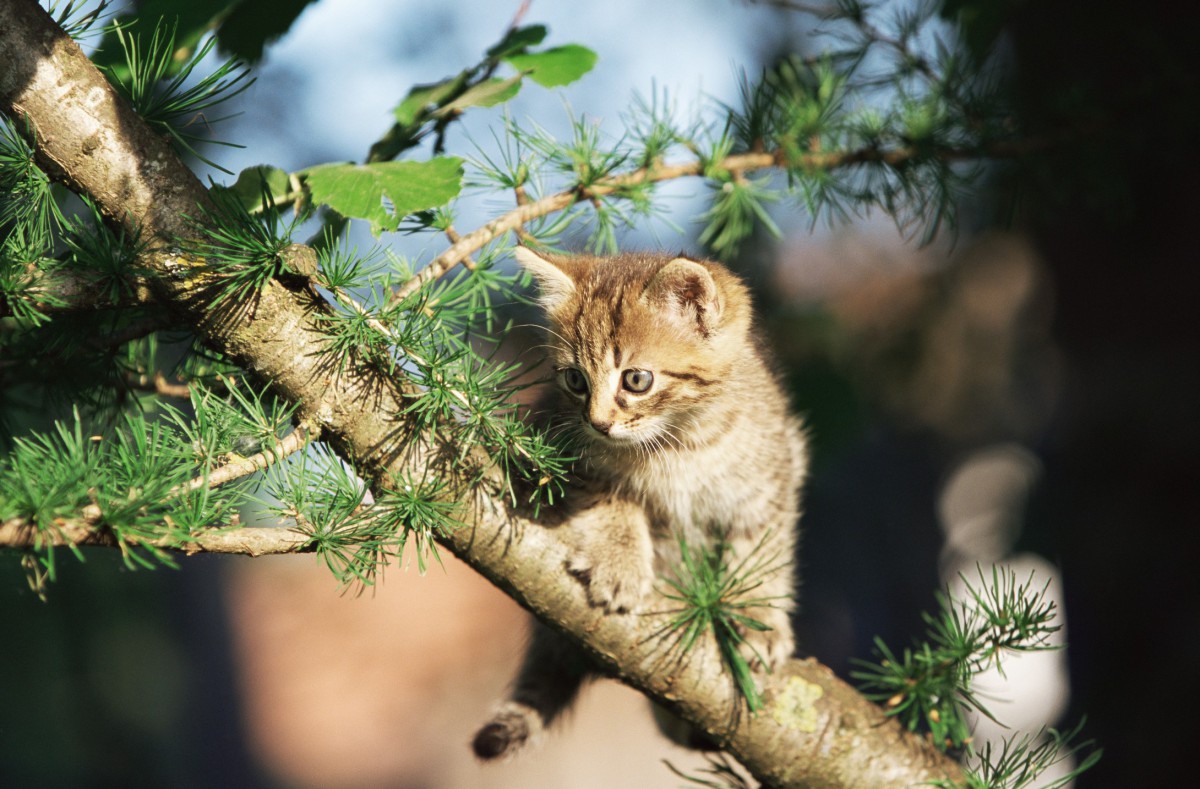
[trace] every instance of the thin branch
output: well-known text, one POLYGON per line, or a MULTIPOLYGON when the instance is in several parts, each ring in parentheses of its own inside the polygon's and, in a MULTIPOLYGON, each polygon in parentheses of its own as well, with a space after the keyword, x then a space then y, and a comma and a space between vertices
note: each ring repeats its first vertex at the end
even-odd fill
POLYGON ((130 373, 126 375, 125 384, 128 388, 157 394, 161 396, 179 399, 191 399, 191 384, 176 384, 169 382, 161 371, 157 371, 152 375, 130 373))
MULTIPOLYGON (((261 527, 247 528, 237 527, 226 529, 196 532, 181 540, 170 537, 144 541, 132 536, 124 538, 127 545, 152 547, 192 555, 200 553, 258 556, 313 552, 315 548, 310 536, 296 530, 279 527, 261 527)), ((43 549, 47 547, 96 546, 117 547, 119 542, 114 534, 90 518, 83 517, 76 519, 58 519, 48 528, 42 529, 23 519, 13 518, 0 525, 0 546, 18 549, 43 549)))
POLYGON ((645 184, 703 175, 707 171, 725 171, 735 177, 763 169, 827 170, 869 163, 882 163, 895 166, 931 155, 944 162, 965 161, 986 158, 1013 158, 1048 146, 1053 141, 1040 139, 1014 142, 998 142, 979 148, 950 148, 931 153, 913 146, 890 149, 866 147, 848 151, 809 152, 790 159, 782 151, 741 153, 729 156, 713 165, 699 159, 673 164, 658 164, 598 180, 591 187, 575 186, 531 202, 523 192, 518 192, 518 207, 460 238, 393 293, 388 305, 399 303, 430 282, 439 278, 490 242, 510 231, 520 231, 529 221, 566 209, 579 202, 593 200, 645 184))
POLYGON ((295 453, 317 440, 320 436, 320 428, 314 424, 306 422, 297 426, 293 431, 270 447, 248 457, 238 458, 213 469, 205 476, 197 477, 185 486, 184 491, 193 491, 202 487, 214 488, 262 470, 295 453))
MULTIPOLYGON (((452 225, 447 225, 445 232, 446 236, 452 244, 461 240, 461 236, 452 225)), ((468 270, 475 271, 477 263, 469 256, 463 260, 463 264, 468 270)))
MULTIPOLYGON (((30 293, 42 299, 34 303, 38 311, 48 315, 154 305, 160 303, 144 278, 131 278, 125 292, 115 300, 110 298, 103 288, 97 288, 97 277, 88 272, 57 269, 51 272, 37 274, 30 293)), ((6 317, 12 314, 11 309, 0 302, 0 317, 6 317)))
MULTIPOLYGON (((150 540, 127 536, 123 539, 128 545, 153 547, 190 554, 205 553, 238 554, 252 556, 315 551, 308 536, 295 530, 280 528, 246 528, 234 526, 229 528, 206 530, 192 533, 184 538, 168 537, 150 540)), ((98 546, 115 547, 120 544, 113 532, 103 525, 99 508, 89 504, 74 518, 57 518, 49 527, 41 527, 23 518, 13 518, 0 525, 0 546, 16 549, 76 546, 98 546)), ((257 472, 301 450, 320 436, 320 428, 303 422, 294 430, 268 448, 249 457, 237 458, 179 486, 169 494, 171 498, 205 488, 215 488, 257 472)))

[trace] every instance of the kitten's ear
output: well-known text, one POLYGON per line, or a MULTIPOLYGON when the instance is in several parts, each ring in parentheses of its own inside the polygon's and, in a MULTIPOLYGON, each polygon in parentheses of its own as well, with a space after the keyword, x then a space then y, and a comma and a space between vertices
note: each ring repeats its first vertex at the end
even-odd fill
POLYGON ((576 266, 572 266, 567 258, 550 259, 540 256, 527 247, 517 246, 514 250, 514 255, 518 263, 534 277, 540 294, 539 301, 545 310, 551 311, 571 297, 576 291, 574 275, 576 266))
POLYGON ((719 293, 712 275, 703 265, 685 258, 675 258, 663 266, 647 284, 643 297, 648 302, 665 309, 671 314, 696 327, 704 336, 708 336, 716 326, 722 307, 719 293))

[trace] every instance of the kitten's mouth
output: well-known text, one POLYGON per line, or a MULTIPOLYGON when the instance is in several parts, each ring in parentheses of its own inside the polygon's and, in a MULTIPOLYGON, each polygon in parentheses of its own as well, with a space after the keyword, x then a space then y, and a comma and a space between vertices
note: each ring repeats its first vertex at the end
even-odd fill
POLYGON ((594 426, 589 423, 588 431, 593 439, 605 444, 616 446, 631 446, 640 442, 635 434, 620 426, 616 425, 611 426, 607 432, 599 430, 594 426))

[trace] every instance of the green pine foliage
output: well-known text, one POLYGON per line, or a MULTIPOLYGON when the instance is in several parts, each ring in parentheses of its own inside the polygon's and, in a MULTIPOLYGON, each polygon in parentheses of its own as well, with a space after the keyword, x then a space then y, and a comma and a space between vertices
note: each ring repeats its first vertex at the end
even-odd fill
POLYGON ((900 718, 910 730, 927 729, 940 747, 963 747, 971 737, 965 713, 969 709, 991 717, 984 703, 970 689, 970 678, 987 668, 1000 665, 1005 652, 1024 652, 1054 649, 1048 638, 1056 631, 1054 602, 1045 599, 1045 589, 1031 588, 1032 578, 1018 584, 1014 575, 994 568, 990 582, 980 573, 979 584, 968 586, 969 600, 956 601, 940 593, 938 614, 923 614, 928 629, 924 641, 898 654, 878 639, 876 645, 879 662, 863 664, 854 674, 869 697, 882 702, 890 714, 900 718))
POLYGON ((679 540, 681 561, 673 576, 665 579, 668 588, 663 595, 679 606, 669 611, 663 635, 671 641, 671 650, 681 656, 691 652, 700 641, 710 635, 715 640, 720 656, 748 710, 753 713, 761 709, 763 704, 751 670, 751 660, 763 666, 766 659, 746 640, 745 633, 770 629, 751 614, 752 609, 778 605, 778 600, 756 594, 764 579, 780 569, 780 564, 788 558, 761 554, 765 538, 754 550, 734 564, 725 543, 718 543, 713 549, 693 548, 681 534, 679 540))
POLYGON ((253 82, 248 68, 236 59, 228 59, 196 80, 191 79, 193 73, 215 47, 217 41, 211 37, 195 51, 189 52, 176 45, 176 26, 169 26, 164 20, 159 22, 148 42, 138 32, 128 32, 120 25, 112 27, 124 55, 124 62, 118 67, 106 69, 111 80, 147 123, 170 137, 182 153, 189 154, 226 173, 230 172, 198 152, 197 144, 201 141, 236 147, 242 146, 207 138, 210 127, 224 118, 209 118, 205 113, 250 87, 253 82), (177 55, 188 54, 181 62, 177 55))
MULTIPOLYGON (((1053 729, 1031 733, 1016 734, 1005 740, 998 748, 988 744, 978 751, 967 774, 967 789, 1023 789, 1036 786, 1040 789, 1061 789, 1070 785, 1080 775, 1095 766, 1102 756, 1102 751, 1090 741, 1077 741, 1085 721, 1081 722, 1066 732, 1053 729), (1042 777, 1045 771, 1071 757, 1080 757, 1073 769, 1053 781, 1043 782, 1042 777)), ((952 788, 942 783, 944 789, 952 788)))
POLYGON ((212 207, 201 207, 200 214, 192 223, 196 231, 195 238, 179 240, 181 248, 190 255, 204 261, 204 269, 215 278, 212 300, 214 307, 243 304, 279 275, 299 273, 290 268, 284 252, 290 245, 293 232, 305 217, 301 214, 285 222, 280 212, 271 209, 252 214, 234 194, 225 190, 211 190, 210 195, 213 203, 212 207))
MULTIPOLYGON (((112 432, 91 433, 77 413, 72 423, 59 423, 52 432, 14 439, 13 448, 0 467, 0 521, 19 520, 35 531, 35 558, 29 562, 31 587, 43 595, 46 582, 54 581, 57 569, 55 536, 68 526, 82 524, 114 542, 130 569, 160 563, 175 566, 167 546, 186 545, 197 531, 229 524, 238 493, 236 488, 221 489, 220 494, 201 489, 191 483, 201 465, 183 433, 162 422, 149 422, 139 413, 130 413, 112 432)), ((80 549, 70 542, 70 550, 82 560, 80 549)))
MULTIPOLYGON (((1054 731, 1046 742, 1038 745, 1035 735, 1025 734, 1014 738, 998 750, 988 747, 976 754, 973 748, 968 717, 970 710, 996 721, 983 699, 972 689, 972 678, 993 667, 1002 672, 1005 654, 1059 649, 1049 638, 1058 631, 1055 602, 1046 598, 1047 585, 1034 587, 1032 575, 1021 583, 1013 572, 993 567, 988 578, 979 567, 977 582, 965 582, 968 598, 957 600, 939 593, 939 612, 923 615, 928 629, 924 639, 898 653, 876 638, 876 661, 858 661, 859 668, 852 673, 867 697, 880 702, 889 715, 896 717, 911 731, 924 731, 938 748, 969 751, 976 762, 971 776, 971 787, 1013 787, 1029 785, 1044 769, 1091 744, 1069 745, 1081 727, 1066 735, 1054 731)), ((1089 751, 1076 772, 1088 769, 1099 759, 1099 751, 1089 751)))

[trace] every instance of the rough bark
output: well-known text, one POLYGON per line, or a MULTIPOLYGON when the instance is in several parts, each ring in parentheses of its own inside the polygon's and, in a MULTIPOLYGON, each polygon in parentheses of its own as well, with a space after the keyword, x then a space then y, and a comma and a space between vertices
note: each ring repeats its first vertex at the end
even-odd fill
MULTIPOLYGON (((299 419, 320 426, 321 436, 376 484, 383 486, 399 471, 441 465, 444 450, 416 433, 402 416, 400 384, 366 369, 338 370, 322 363, 325 340, 312 316, 326 307, 307 289, 291 290, 273 281, 247 309, 213 311, 196 263, 178 251, 177 238, 197 232, 189 220, 207 200, 205 189, 164 141, 139 120, 77 47, 33 0, 6 0, 0 4, 0 109, 35 130, 38 161, 54 179, 92 197, 111 221, 139 229, 152 242, 141 263, 156 274, 157 295, 214 346, 299 405, 299 419)), ((498 473, 491 471, 480 484, 459 489, 468 499, 464 526, 443 541, 457 555, 545 621, 577 640, 609 671, 715 735, 760 780, 776 786, 902 786, 962 776, 956 764, 901 727, 814 660, 797 660, 763 682, 766 708, 755 716, 743 714, 730 723, 738 697, 710 643, 679 660, 663 654, 662 615, 609 616, 588 605, 583 588, 563 570, 567 548, 555 529, 532 520, 505 502, 498 473)), ((85 543, 92 539, 85 521, 64 525, 57 539, 85 543)), ((255 533, 256 552, 269 552, 270 537, 255 533)), ((296 536, 283 530, 275 538, 296 551, 296 536)), ((0 531, 20 532, 20 524, 2 524, 0 531)), ((237 540, 234 533, 213 543, 237 540)))

